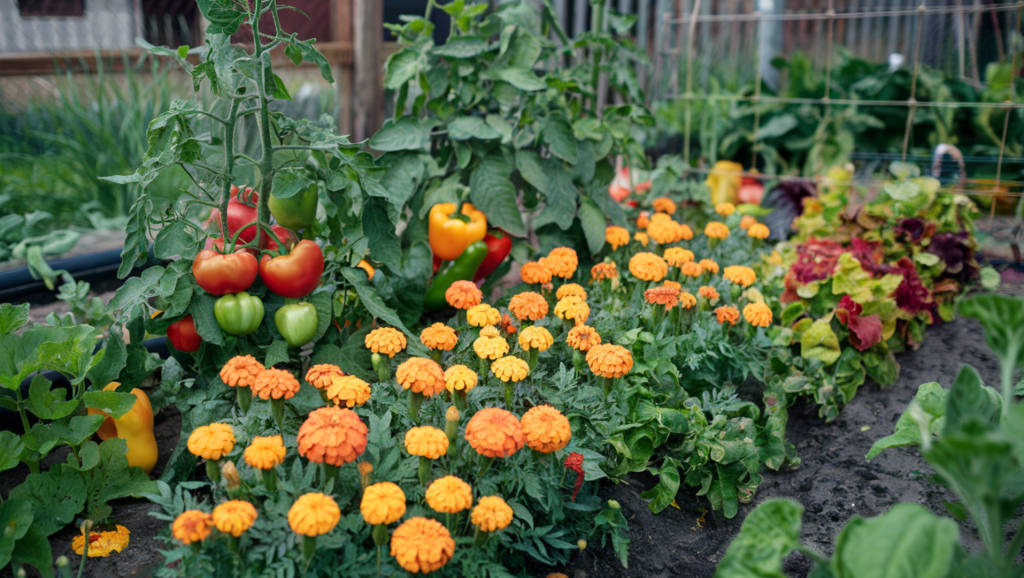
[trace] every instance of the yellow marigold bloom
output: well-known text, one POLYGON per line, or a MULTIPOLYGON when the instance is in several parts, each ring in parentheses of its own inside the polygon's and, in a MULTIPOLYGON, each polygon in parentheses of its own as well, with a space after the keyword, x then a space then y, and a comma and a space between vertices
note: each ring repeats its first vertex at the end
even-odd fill
POLYGON ((308 537, 314 537, 328 533, 335 527, 340 520, 341 514, 340 509, 333 498, 322 493, 311 492, 300 496, 289 509, 288 518, 289 525, 293 532, 308 537))
POLYGON ((446 527, 436 520, 420 517, 413 517, 403 523, 391 534, 390 553, 402 568, 411 573, 430 573, 443 567, 453 556, 455 543, 446 527))
POLYGON ((569 331, 566 341, 569 346, 581 352, 587 352, 591 348, 601 343, 601 338, 597 331, 592 327, 582 324, 578 324, 569 331))
POLYGON ((757 223, 756 218, 750 215, 746 215, 742 217, 740 224, 740 228, 744 230, 748 230, 753 225, 757 223))
POLYGON ((474 450, 487 457, 506 457, 510 456, 523 447, 525 440, 523 430, 519 420, 511 412, 498 408, 485 408, 475 413, 466 425, 465 438, 474 450))
POLYGON ((646 211, 640 212, 640 214, 636 222, 638 229, 645 229, 649 226, 650 222, 650 214, 646 211))
POLYGON ((300 390, 300 385, 298 381, 290 372, 273 368, 269 368, 260 373, 252 387, 253 397, 258 397, 263 400, 276 399, 289 399, 295 396, 300 390))
POLYGON ((678 224, 676 228, 676 236, 673 242, 686 241, 692 240, 694 235, 692 229, 688 225, 684 224, 678 224))
POLYGON ((703 273, 703 268, 697 263, 692 262, 688 263, 684 263, 680 268, 680 272, 684 275, 690 277, 700 277, 703 273))
POLYGON ((529 284, 541 284, 550 283, 552 279, 552 271, 543 263, 535 261, 525 263, 521 267, 520 274, 523 282, 529 284))
POLYGON ((634 235, 634 240, 640 243, 642 246, 647 247, 649 243, 649 238, 647 234, 642 232, 636 232, 634 235))
POLYGON ((281 435, 263 437, 259 436, 252 438, 249 445, 245 450, 243 456, 246 463, 250 466, 257 469, 264 470, 271 469, 282 463, 286 455, 286 451, 281 435))
POLYGON ((337 405, 349 408, 362 405, 370 399, 371 395, 371 388, 368 383, 354 376, 349 376, 339 377, 335 376, 331 385, 327 390, 327 398, 337 405))
POLYGON ((403 388, 429 397, 441 392, 445 389, 444 373, 440 365, 430 359, 413 357, 400 364, 396 371, 396 377, 398 382, 403 388))
POLYGON ((444 431, 430 426, 422 426, 420 427, 414 427, 407 431, 405 438, 405 446, 407 450, 411 455, 435 459, 445 455, 449 446, 449 441, 444 431))
POLYGON ((767 238, 770 234, 770 230, 767 226, 763 224, 758 223, 751 226, 747 231, 748 236, 754 238, 762 240, 767 238))
POLYGON ((715 311, 717 321, 721 324, 727 322, 731 325, 735 325, 739 318, 740 313, 738 309, 731 305, 718 307, 715 311))
POLYGON ((679 301, 680 290, 673 287, 662 286, 658 286, 645 291, 644 295, 647 302, 652 305, 661 305, 665 307, 666 311, 671 309, 677 305, 679 301))
POLYGON ((659 245, 673 243, 677 237, 677 223, 670 221, 654 221, 647 227, 647 235, 659 245))
POLYGON ((674 222, 674 219, 670 215, 663 213, 655 213, 650 217, 650 221, 652 224, 657 223, 667 223, 674 222))
POLYGON ((311 411, 305 422, 300 426, 297 436, 297 444, 300 455, 315 463, 325 463, 329 465, 340 466, 356 460, 366 448, 368 429, 356 413, 351 410, 330 406, 311 411))
POLYGON ((472 307, 467 310, 467 320, 471 326, 478 327, 483 327, 491 325, 497 325, 501 319, 500 311, 488 304, 480 304, 472 307))
POLYGON ((630 371, 633 365, 633 359, 631 353, 624 347, 612 344, 602 344, 594 347, 587 353, 586 360, 592 372, 600 377, 615 378, 621 377, 630 371))
POLYGON ((652 208, 657 212, 671 215, 675 214, 677 207, 676 203, 667 197, 660 197, 652 200, 652 208))
POLYGON ((346 375, 340 368, 335 365, 327 364, 318 364, 310 367, 306 374, 305 379, 308 383, 319 389, 328 389, 333 382, 333 377, 342 377, 346 375))
POLYGON ((374 330, 367 334, 364 341, 365 346, 373 353, 378 353, 393 358, 395 354, 400 352, 406 348, 407 342, 405 335, 400 331, 391 327, 383 327, 374 330))
POLYGON ((213 523, 220 532, 231 535, 237 538, 250 528, 257 518, 258 514, 254 506, 249 502, 242 500, 232 500, 221 504, 214 508, 212 515, 213 523))
POLYGON ((782 265, 783 261, 782 257, 778 251, 773 251, 769 257, 768 262, 773 265, 782 265))
POLYGON ((704 272, 712 274, 717 274, 719 271, 719 265, 714 260, 710 259, 703 259, 698 262, 704 272))
POLYGON ((528 410, 520 420, 527 444, 531 449, 543 453, 551 453, 565 448, 571 440, 571 429, 569 421, 561 412, 549 405, 538 405, 528 410))
POLYGON ((209 425, 196 428, 188 438, 187 447, 192 454, 204 459, 218 460, 223 456, 231 452, 235 443, 235 439, 231 425, 219 423, 214 423, 209 425))
POLYGON ((491 363, 491 370, 502 382, 509 382, 510 380, 515 383, 525 379, 529 373, 529 364, 518 357, 512 356, 505 356, 491 363))
POLYGON ((509 350, 509 346, 505 339, 499 336, 496 329, 492 327, 488 327, 481 331, 481 336, 474 341, 473 346, 475 352, 480 359, 488 359, 495 360, 500 358, 507 354, 509 350), (493 336, 484 334, 489 328, 495 331, 493 336))
POLYGON ((669 266, 676 267, 680 267, 684 264, 694 262, 695 257, 692 251, 677 247, 671 247, 665 250, 664 257, 669 266))
POLYGON ((445 351, 450 351, 456 346, 458 339, 454 329, 442 323, 435 323, 421 331, 421 341, 427 348, 445 351))
POLYGON ((219 374, 222 381, 229 386, 234 387, 249 387, 254 384, 259 373, 263 371, 265 367, 249 354, 242 356, 236 356, 231 359, 224 365, 219 374))
POLYGON ((720 296, 718 292, 715 287, 709 286, 701 286, 698 292, 700 296, 705 298, 709 300, 714 300, 719 298, 720 296))
POLYGON ((577 324, 585 323, 589 319, 590 309, 588 304, 577 296, 570 295, 560 300, 556 305, 555 310, 556 316, 567 321, 573 321, 577 324))
POLYGON ((500 336, 500 332, 496 327, 492 326, 488 326, 480 329, 480 337, 486 337, 491 338, 500 336))
POLYGON ((679 303, 681 308, 686 309, 690 309, 696 305, 696 299, 691 293, 683 291, 679 296, 679 303))
POLYGON ((582 301, 587 301, 587 292, 583 287, 575 283, 568 283, 561 286, 556 292, 556 299, 560 300, 568 296, 573 295, 579 297, 582 301))
POLYGON ((666 261, 654 253, 645 252, 641 252, 636 254, 630 259, 629 266, 630 273, 635 277, 641 280, 659 282, 664 278, 668 270, 668 265, 666 261))
POLYGON ((381 482, 369 486, 364 490, 360 505, 360 511, 366 523, 373 526, 392 523, 400 519, 406 511, 406 497, 402 489, 396 484, 389 482, 381 482))
POLYGON ((726 266, 723 271, 723 276, 730 281, 744 287, 748 287, 756 281, 756 273, 750 267, 742 266, 726 266))
MULTIPOLYGON (((130 531, 122 525, 116 525, 115 531, 95 532, 89 532, 89 544, 88 557, 107 557, 112 553, 119 553, 128 546, 130 539, 130 531)), ((72 540, 72 550, 81 557, 84 551, 85 535, 80 533, 72 540)))
POLYGON ((472 489, 468 483, 455 476, 449 475, 433 481, 427 488, 425 495, 426 501, 431 508, 440 513, 454 514, 470 508, 473 502, 472 489))
POLYGON ((553 343, 553 337, 547 329, 540 326, 535 325, 524 328, 520 333, 518 339, 520 346, 525 350, 537 349, 539 351, 546 351, 553 343))
POLYGON ((550 251, 547 258, 549 261, 554 260, 555 266, 547 265, 554 275, 560 278, 569 278, 574 274, 578 264, 578 257, 575 250, 565 247, 559 247, 550 251))
POLYGON ((704 230, 704 233, 707 237, 722 240, 727 239, 730 233, 728 226, 720 222, 712 221, 707 224, 704 230))
POLYGON ((625 228, 617 226, 608 226, 606 229, 606 242, 611 246, 613 251, 617 250, 620 247, 628 244, 630 239, 629 232, 625 228))
POLYGON ((613 262, 608 263, 598 263, 591 268, 592 281, 600 281, 606 279, 612 279, 618 276, 617 265, 613 262))
POLYGON ((727 202, 717 204, 715 208, 715 212, 725 217, 732 215, 736 211, 736 207, 731 203, 727 202))
POLYGON ((754 302, 745 306, 743 310, 743 316, 747 322, 754 326, 761 327, 766 327, 770 326, 773 318, 771 309, 763 303, 754 302))
POLYGON ((532 292, 522 292, 512 297, 509 304, 509 311, 521 321, 526 320, 535 321, 544 317, 548 314, 548 304, 544 297, 537 293, 532 292))
MULTIPOLYGON (((464 365, 453 365, 444 371, 445 382, 447 390, 452 393, 459 391, 467 393, 473 389, 478 383, 478 375, 468 367, 464 365)), ((500 340, 504 343, 504 340, 500 340)))
POLYGON ((670 280, 666 280, 663 282, 663 286, 668 287, 674 288, 680 291, 682 291, 682 286, 680 283, 670 280))
POLYGON ((445 297, 448 304, 457 309, 468 309, 473 306, 480 304, 483 296, 481 290, 471 281, 461 280, 455 282, 446 290, 445 297))
POLYGON ((471 521, 481 532, 492 532, 501 530, 507 527, 511 522, 513 518, 513 510, 503 499, 497 496, 486 496, 479 499, 477 504, 473 509, 471 513, 471 521))
POLYGON ((211 531, 213 523, 212 516, 204 512, 197 510, 188 510, 179 515, 172 524, 172 534, 174 538, 187 545, 205 540, 209 535, 211 531))

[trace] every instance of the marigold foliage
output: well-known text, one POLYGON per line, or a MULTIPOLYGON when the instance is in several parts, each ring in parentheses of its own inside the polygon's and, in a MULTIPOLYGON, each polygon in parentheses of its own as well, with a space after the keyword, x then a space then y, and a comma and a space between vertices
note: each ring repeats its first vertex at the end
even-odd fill
POLYGON ((357 406, 361 406, 369 400, 371 396, 371 388, 368 383, 354 376, 347 376, 339 377, 335 376, 331 384, 326 393, 327 397, 334 403, 339 406, 343 406, 350 408, 357 406))
POLYGON ((448 304, 457 309, 467 309, 481 303, 483 295, 479 288, 472 281, 460 280, 453 283, 445 292, 445 297, 448 304))
POLYGON ((611 247, 613 252, 620 247, 629 244, 630 236, 628 230, 622 227, 616 226, 608 226, 606 229, 606 241, 611 247))
POLYGON ((250 387, 254 384, 259 373, 266 368, 251 355, 235 356, 227 362, 221 370, 219 375, 222 381, 229 386, 234 387, 250 387))
POLYGON ((668 265, 666 261, 654 253, 644 252, 636 253, 630 260, 629 265, 629 272, 635 277, 641 280, 659 282, 664 278, 668 270, 668 265))
POLYGON ((214 423, 209 425, 196 428, 189 436, 187 446, 190 453, 204 459, 218 460, 223 456, 231 452, 235 443, 235 437, 231 426, 226 424, 214 423))
POLYGON ((513 454, 524 446, 525 438, 520 421, 511 412, 498 408, 485 408, 475 413, 466 425, 465 438, 472 448, 479 453, 487 457, 507 457, 513 454))
POLYGON ((286 451, 281 435, 275 435, 273 436, 258 436, 251 439, 249 446, 244 450, 243 458, 248 465, 254 468, 262 470, 271 469, 284 462, 286 451))
POLYGON ((311 411, 305 422, 300 426, 297 437, 299 454, 313 462, 339 466, 355 461, 363 452, 366 446, 368 429, 356 413, 351 410, 330 406, 311 411))
POLYGON ((622 346, 611 344, 602 344, 590 349, 586 356, 586 360, 592 372, 600 377, 613 378, 621 377, 630 371, 633 365, 633 359, 631 353, 622 346))
POLYGON ((478 375, 471 369, 464 365, 454 365, 447 369, 444 373, 446 389, 452 393, 459 391, 467 393, 473 389, 478 383, 478 375))
POLYGON ((405 437, 405 446, 407 450, 411 455, 429 458, 430 459, 437 459, 442 456, 447 452, 449 445, 449 441, 444 431, 430 426, 424 426, 420 427, 414 427, 407 431, 405 437))
POLYGON ((429 397, 441 392, 445 389, 445 382, 443 370, 437 363, 430 359, 413 357, 400 364, 396 371, 396 377, 398 382, 403 388, 429 397))
POLYGON ((390 524, 400 519, 406 512, 406 497, 402 489, 397 485, 391 482, 380 482, 369 486, 364 490, 360 505, 360 511, 366 523, 370 525, 390 524))
POLYGON ((541 284, 550 283, 552 279, 552 271, 544 264, 540 262, 532 261, 522 265, 520 271, 520 275, 523 282, 529 284, 541 284))
POLYGON ((188 545, 205 540, 211 532, 213 521, 210 514, 197 510, 188 510, 179 515, 172 524, 172 536, 183 544, 188 545))
POLYGON ((382 355, 386 355, 390 358, 405 349, 407 345, 407 340, 404 334, 400 331, 394 328, 388 327, 383 327, 374 330, 367 334, 364 340, 364 345, 374 353, 378 353, 382 355))
POLYGON ((470 485, 456 476, 448 475, 431 482, 426 490, 425 497, 428 505, 434 510, 440 513, 453 514, 471 508, 473 501, 472 489, 470 485))
POLYGON ((402 568, 411 573, 428 573, 438 570, 450 560, 454 553, 455 543, 447 529, 439 521, 421 517, 414 517, 404 522, 391 534, 390 553, 402 568))
POLYGON ((507 527, 511 522, 513 518, 513 510, 501 497, 495 496, 486 496, 480 498, 471 513, 471 521, 481 532, 492 532, 501 530, 507 527))
POLYGON ((454 329, 440 322, 433 324, 422 331, 420 336, 422 344, 430 349, 434 349, 444 351, 451 351, 457 344, 458 339, 454 329))
POLYGON ((547 329, 540 326, 534 325, 525 328, 519 335, 518 340, 521 347, 525 350, 537 349, 539 351, 546 351, 553 343, 553 337, 547 329))
POLYGON ((252 526, 258 516, 257 509, 250 503, 243 500, 231 500, 215 507, 212 514, 213 523, 220 532, 234 536, 239 537, 252 526))
POLYGON ((587 352, 591 348, 601 343, 601 338, 597 331, 592 327, 580 324, 574 327, 569 331, 566 341, 569 346, 581 352, 587 352))
POLYGON ((536 321, 545 317, 548 313, 549 307, 547 301, 538 293, 530 291, 520 293, 512 297, 509 304, 509 310, 515 317, 521 321, 525 320, 536 321))
POLYGON ((258 397, 263 400, 276 399, 289 399, 295 396, 300 390, 300 386, 299 382, 290 372, 273 368, 269 368, 260 373, 252 387, 253 397, 258 397))
POLYGON ((308 493, 299 497, 290 508, 288 514, 289 525, 293 532, 308 537, 314 537, 328 533, 336 526, 340 519, 341 515, 340 509, 333 498, 322 493, 308 493))
POLYGON ((483 327, 493 325, 497 325, 501 320, 501 314, 499 310, 488 304, 482 303, 472 307, 467 310, 467 320, 470 325, 476 327, 483 327))
POLYGON ((506 382, 511 381, 515 383, 521 381, 527 377, 529 373, 529 364, 518 357, 512 356, 506 356, 494 361, 491 365, 491 370, 501 381, 506 382))
POLYGON ((531 449, 543 453, 551 453, 562 449, 568 445, 571 440, 571 428, 568 419, 556 409, 548 405, 539 405, 532 408, 525 413, 520 420, 527 444, 531 449))

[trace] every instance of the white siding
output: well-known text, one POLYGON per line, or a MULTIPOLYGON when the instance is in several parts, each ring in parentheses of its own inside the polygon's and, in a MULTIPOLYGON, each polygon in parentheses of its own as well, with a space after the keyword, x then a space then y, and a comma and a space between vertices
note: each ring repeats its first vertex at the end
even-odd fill
POLYGON ((19 15, 16 0, 0 0, 0 53, 39 52, 70 50, 114 49, 135 47, 136 25, 131 0, 86 0, 84 17, 23 17, 19 15))

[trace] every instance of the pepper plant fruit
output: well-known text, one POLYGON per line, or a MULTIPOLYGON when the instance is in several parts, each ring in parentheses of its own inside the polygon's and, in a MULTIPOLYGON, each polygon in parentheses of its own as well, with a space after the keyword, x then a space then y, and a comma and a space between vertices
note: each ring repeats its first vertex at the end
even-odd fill
MULTIPOLYGON (((96 432, 102 441, 117 437, 125 440, 128 450, 127 457, 129 466, 138 467, 149 474, 157 463, 159 453, 153 430, 154 422, 152 405, 146 393, 137 387, 129 392, 137 398, 129 411, 116 418, 101 409, 88 408, 88 415, 105 415, 105 420, 96 432)), ((121 384, 115 381, 104 387, 102 391, 116 391, 121 384)))
POLYGON ((218 296, 241 292, 251 287, 257 276, 259 267, 254 256, 243 250, 228 254, 222 254, 212 250, 202 250, 194 260, 192 266, 192 272, 198 285, 208 293, 218 296))
POLYGON ((261 299, 243 291, 238 293, 220 297, 216 302, 214 308, 215 317, 220 328, 226 333, 237 336, 247 335, 256 331, 262 322, 264 315, 264 306, 261 299))
POLYGON ((300 347, 311 341, 317 332, 318 322, 316 309, 312 304, 304 302, 285 305, 276 311, 274 319, 277 330, 291 347, 300 347))
POLYGON ((267 287, 276 294, 286 298, 302 298, 309 294, 319 285, 324 269, 324 256, 322 250, 315 242, 308 240, 302 240, 287 254, 274 257, 266 254, 262 257, 259 266, 260 275, 267 287))
POLYGON ((448 267, 436 275, 425 296, 424 306, 427 311, 435 311, 441 309, 447 305, 445 294, 447 290, 454 282, 462 280, 471 280, 479 267, 488 254, 488 246, 482 241, 476 241, 468 246, 457 259, 451 262, 448 267))
POLYGON ((453 260, 459 257, 470 244, 483 240, 487 232, 487 217, 468 202, 458 206, 454 203, 439 203, 430 208, 428 231, 430 245, 435 255, 443 260, 453 260))
POLYGON ((512 248, 512 238, 497 231, 494 233, 488 233, 483 240, 489 250, 484 260, 480 265, 473 277, 473 281, 478 281, 486 278, 496 271, 510 253, 512 248))

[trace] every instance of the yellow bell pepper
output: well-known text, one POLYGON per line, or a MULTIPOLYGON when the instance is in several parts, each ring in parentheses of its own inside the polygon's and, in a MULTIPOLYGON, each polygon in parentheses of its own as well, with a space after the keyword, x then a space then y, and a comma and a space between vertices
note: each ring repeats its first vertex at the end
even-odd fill
POLYGON ((487 217, 470 203, 464 203, 459 211, 454 203, 440 203, 433 206, 429 213, 429 243, 436 257, 448 261, 458 258, 471 243, 483 240, 487 232, 487 217))
POLYGON ((735 204, 738 199, 738 194, 742 181, 743 168, 741 164, 731 161, 717 161, 708 176, 705 183, 711 189, 711 205, 715 206, 726 202, 735 204))
MULTIPOLYGON (((135 387, 131 393, 137 396, 137 401, 129 411, 116 420, 99 409, 88 408, 88 415, 103 414, 108 416, 96 433, 103 441, 115 437, 125 439, 128 449, 127 456, 129 465, 141 468, 148 474, 155 467, 158 457, 158 448, 153 431, 154 421, 151 403, 145 392, 135 387)), ((110 382, 103 391, 115 390, 120 384, 116 382, 110 382)))

